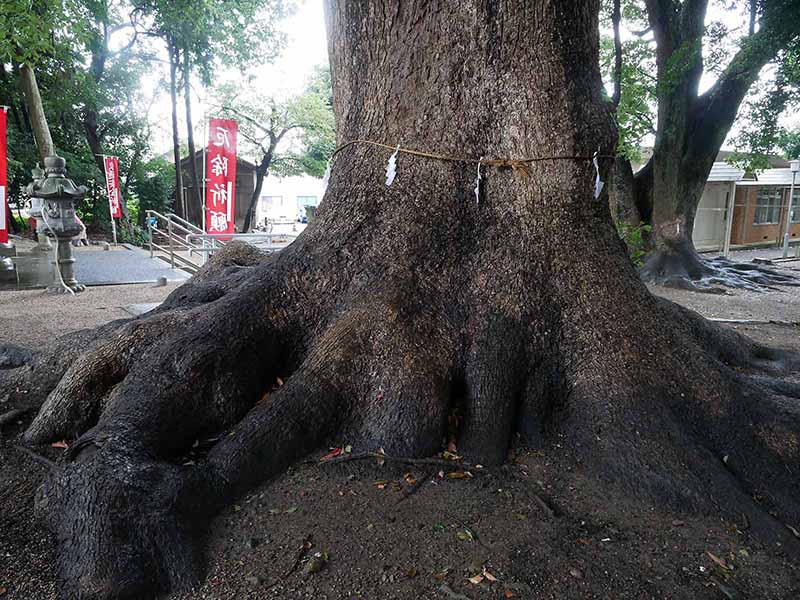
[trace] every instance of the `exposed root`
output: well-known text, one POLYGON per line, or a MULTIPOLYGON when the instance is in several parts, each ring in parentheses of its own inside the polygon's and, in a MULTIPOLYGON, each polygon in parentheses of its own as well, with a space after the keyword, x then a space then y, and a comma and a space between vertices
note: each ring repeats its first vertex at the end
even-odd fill
POLYGON ((27 409, 13 409, 0 415, 0 427, 13 422, 17 420, 21 417, 25 415, 28 411, 27 409))
POLYGON ((721 257, 708 259, 700 256, 686 240, 666 250, 659 250, 652 253, 640 270, 640 275, 644 282, 697 292, 723 294, 726 287, 760 292, 777 289, 776 286, 799 286, 800 281, 795 277, 753 264, 735 262, 721 257))
POLYGON ((674 326, 706 352, 728 366, 767 371, 774 373, 782 373, 797 366, 800 357, 793 356, 782 350, 766 347, 739 333, 702 317, 695 312, 664 298, 655 298, 660 318, 674 326))
MULTIPOLYGON (((758 369, 775 375, 791 365, 788 355, 764 347, 672 303, 643 294, 625 318, 600 322, 577 309, 569 314, 556 303, 530 306, 531 316, 484 305, 459 324, 446 303, 419 286, 385 277, 381 284, 357 291, 323 317, 309 318, 285 287, 298 276, 273 270, 271 264, 249 267, 257 276, 224 288, 213 280, 197 282, 172 298, 175 303, 141 318, 110 327, 67 366, 25 438, 38 444, 65 436, 74 439, 64 465, 52 471, 38 498, 37 509, 59 541, 59 571, 66 597, 139 598, 152 591, 190 587, 201 577, 199 536, 210 515, 237 496, 333 439, 346 439, 361 451, 326 461, 380 460, 446 470, 465 470, 502 461, 516 433, 552 456, 566 456, 618 492, 682 510, 749 519, 753 534, 773 548, 794 550, 799 545, 789 531, 800 518, 796 492, 800 447, 799 388, 771 377, 747 378, 743 373, 758 369), (463 409, 457 440, 464 462, 432 458, 446 434, 448 414, 456 402, 463 409), (195 440, 220 437, 195 465, 179 464, 195 440), (278 374, 285 384, 272 389, 278 374)), ((557 509, 543 498, 533 497, 547 518, 558 516, 557 509)))
POLYGON ((177 327, 190 316, 185 313, 175 311, 149 316, 124 325, 106 340, 99 340, 92 350, 81 355, 62 376, 54 390, 50 393, 37 417, 24 435, 27 443, 39 444, 56 439, 74 439, 93 426, 101 414, 112 388, 123 380, 132 366, 141 360, 148 348, 173 328, 177 327))

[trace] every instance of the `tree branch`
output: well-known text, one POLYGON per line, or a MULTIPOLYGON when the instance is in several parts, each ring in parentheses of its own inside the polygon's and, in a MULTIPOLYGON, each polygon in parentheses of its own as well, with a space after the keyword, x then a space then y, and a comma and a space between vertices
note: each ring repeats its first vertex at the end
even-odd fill
POLYGON ((614 54, 615 58, 614 73, 614 89, 612 99, 612 103, 615 108, 619 106, 621 96, 622 74, 623 63, 622 48, 620 33, 621 9, 621 0, 614 0, 612 16, 612 21, 614 36, 614 54))
POLYGON ((705 139, 724 137, 732 125, 740 105, 751 86, 755 81, 764 65, 776 55, 780 48, 781 42, 772 32, 765 28, 746 39, 742 47, 717 81, 706 93, 698 97, 693 108, 694 131, 704 139, 699 139, 697 135, 692 136, 695 144, 703 144, 705 139))

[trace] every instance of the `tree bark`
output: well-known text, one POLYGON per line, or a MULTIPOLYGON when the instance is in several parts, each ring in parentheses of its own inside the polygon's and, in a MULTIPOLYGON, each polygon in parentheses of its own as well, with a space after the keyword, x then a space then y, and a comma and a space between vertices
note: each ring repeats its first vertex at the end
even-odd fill
MULTIPOLYGON (((40 489, 38 509, 58 541, 60 588, 65 597, 132 598, 195 584, 202 562, 196 541, 211 513, 332 438, 345 439, 360 451, 383 449, 390 456, 425 456, 439 451, 451 412, 459 406, 458 449, 471 462, 491 466, 503 461, 515 436, 544 451, 554 468, 578 469, 596 478, 605 498, 731 517, 746 513, 752 535, 795 552, 799 544, 782 522, 797 522, 800 411, 773 390, 747 379, 745 370, 784 357, 650 294, 626 257, 613 226, 605 197, 596 198, 592 153, 612 154, 617 138, 599 73, 599 0, 474 0, 455 3, 328 1, 326 7, 338 143, 366 140, 476 161, 438 160, 400 152, 395 182, 385 185, 385 167, 391 151, 359 141, 337 152, 327 192, 313 222, 289 248, 266 258, 247 245, 230 244, 157 310, 89 337, 85 352, 33 376, 35 394, 15 381, 11 400, 40 398, 46 381, 51 391, 24 439, 29 443, 73 439, 64 465, 40 489), (221 434, 218 442, 195 467, 180 466, 180 456, 202 436, 221 434), (474 194, 477 158, 538 160, 484 164, 478 197, 474 194)), ((800 397, 800 386, 785 384, 781 393, 800 397)))
POLYGON ((28 114, 39 154, 41 160, 55 154, 55 148, 53 143, 33 69, 28 64, 22 64, 20 68, 20 78, 28 114))
POLYGON ((201 189, 205 182, 200 182, 197 168, 192 115, 191 108, 191 86, 190 82, 191 66, 189 53, 187 48, 184 48, 183 67, 185 112, 186 116, 188 151, 190 159, 189 164, 189 170, 191 178, 191 192, 186 200, 187 205, 187 219, 197 225, 200 225, 202 220, 202 206, 201 189))
POLYGON ((170 60, 170 91, 173 145, 173 157, 175 168, 175 210, 181 218, 187 218, 186 204, 183 191, 183 181, 181 163, 177 103, 177 72, 179 65, 179 51, 173 40, 171 39, 167 41, 170 60))

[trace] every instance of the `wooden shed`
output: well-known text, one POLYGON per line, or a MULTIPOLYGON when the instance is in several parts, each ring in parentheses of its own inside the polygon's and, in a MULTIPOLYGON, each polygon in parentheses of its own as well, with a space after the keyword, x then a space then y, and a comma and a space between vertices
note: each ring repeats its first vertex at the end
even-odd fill
MULTIPOLYGON (((242 231, 246 213, 248 209, 255 186, 255 174, 256 168, 254 164, 237 156, 236 186, 234 212, 235 224, 237 231, 242 231)), ((189 156, 181 159, 181 169, 183 181, 183 189, 187 204, 188 220, 199 227, 202 227, 202 199, 205 193, 205 186, 200 186, 200 201, 198 202, 189 166, 189 156)), ((198 177, 202 179, 203 169, 203 159, 204 155, 202 150, 198 150, 194 156, 198 177)))

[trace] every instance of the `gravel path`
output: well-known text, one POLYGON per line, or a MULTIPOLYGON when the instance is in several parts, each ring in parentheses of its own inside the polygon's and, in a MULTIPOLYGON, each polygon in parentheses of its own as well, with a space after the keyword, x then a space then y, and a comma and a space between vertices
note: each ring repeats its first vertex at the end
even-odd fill
POLYGON ((122 308, 128 304, 161 302, 179 284, 173 283, 157 288, 153 284, 92 287, 77 295, 48 295, 44 290, 14 291, 0 291, 0 337, 3 341, 33 348, 51 339, 73 331, 97 326, 112 320, 130 317, 122 308))

